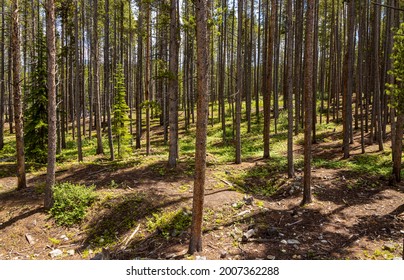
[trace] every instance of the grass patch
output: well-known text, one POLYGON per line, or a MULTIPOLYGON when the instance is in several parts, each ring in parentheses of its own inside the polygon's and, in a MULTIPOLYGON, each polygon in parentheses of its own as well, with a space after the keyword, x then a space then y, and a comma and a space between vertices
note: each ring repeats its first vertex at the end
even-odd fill
POLYGON ((150 233, 156 231, 167 239, 171 237, 175 236, 186 230, 190 227, 192 218, 192 214, 185 209, 181 209, 179 210, 167 212, 153 213, 151 218, 147 218, 147 228, 150 233))
POLYGON ((318 168, 335 169, 343 169, 357 173, 378 176, 388 176, 391 172, 391 152, 381 152, 383 153, 371 154, 367 154, 357 155, 347 159, 328 160, 317 158, 313 158, 313 165, 318 168))

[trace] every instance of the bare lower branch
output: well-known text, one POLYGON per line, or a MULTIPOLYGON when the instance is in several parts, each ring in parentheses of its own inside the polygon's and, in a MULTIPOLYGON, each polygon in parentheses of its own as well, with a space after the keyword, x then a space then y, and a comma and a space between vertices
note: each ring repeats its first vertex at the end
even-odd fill
POLYGON ((403 12, 404 12, 404 9, 401 8, 388 5, 374 2, 375 1, 370 2, 375 5, 377 5, 388 8, 396 10, 403 12))

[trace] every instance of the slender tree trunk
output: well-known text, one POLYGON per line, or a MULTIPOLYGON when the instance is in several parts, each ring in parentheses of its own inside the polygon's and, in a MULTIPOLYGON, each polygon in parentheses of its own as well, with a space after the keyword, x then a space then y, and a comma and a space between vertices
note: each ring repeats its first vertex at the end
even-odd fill
POLYGON ((267 0, 271 1, 271 5, 270 28, 267 32, 269 32, 267 40, 268 40, 267 45, 267 52, 266 57, 267 61, 266 78, 266 83, 267 89, 264 95, 264 126, 263 133, 264 151, 263 158, 270 158, 270 121, 271 109, 270 105, 271 101, 272 79, 273 67, 273 54, 274 44, 275 22, 276 19, 275 14, 276 4, 276 0, 267 0))
POLYGON ((317 143, 316 136, 317 113, 317 80, 318 74, 317 76, 318 64, 318 29, 319 9, 319 0, 315 0, 315 5, 314 7, 315 11, 314 20, 316 23, 314 26, 314 32, 313 37, 314 35, 313 52, 313 90, 312 107, 313 105, 312 114, 313 114, 312 119, 312 143, 315 144, 317 143))
POLYGON ((258 0, 258 17, 257 28, 258 26, 257 35, 257 55, 256 55, 258 63, 256 63, 256 78, 255 99, 255 108, 256 120, 258 124, 259 122, 260 116, 259 109, 260 111, 259 100, 260 85, 259 81, 260 73, 260 68, 259 66, 261 62, 261 7, 262 3, 261 0, 258 0))
POLYGON ((300 122, 301 94, 301 69, 302 53, 303 31, 303 1, 296 1, 295 16, 296 20, 295 21, 295 48, 294 80, 295 105, 295 136, 299 133, 300 122))
POLYGON ((374 37, 373 39, 374 45, 373 44, 374 57, 374 101, 376 124, 376 139, 378 143, 379 147, 379 151, 383 151, 382 123, 381 100, 380 86, 379 55, 380 31, 380 21, 381 13, 379 5, 374 5, 375 12, 374 27, 374 37))
POLYGON ((94 0, 93 5, 94 12, 93 17, 93 74, 94 72, 93 81, 93 87, 95 106, 96 129, 97 139, 97 145, 96 154, 102 154, 104 153, 102 141, 101 120, 101 102, 99 88, 99 55, 98 32, 98 0, 94 0))
POLYGON ((54 0, 46 0, 46 26, 47 48, 48 55, 47 60, 47 78, 48 100, 48 151, 47 170, 45 194, 44 205, 44 209, 49 209, 52 207, 53 201, 52 189, 55 183, 56 157, 56 84, 56 53, 55 30, 55 5, 54 0))
POLYGON ((4 125, 5 103, 5 29, 5 22, 4 18, 5 18, 4 12, 5 0, 2 0, 2 16, 1 14, 2 20, 1 35, 0 50, 1 60, 2 62, 0 66, 0 150, 2 150, 4 146, 4 125))
POLYGON ((287 145, 288 161, 288 177, 290 178, 294 177, 293 151, 293 81, 292 79, 293 69, 292 65, 293 61, 293 27, 292 18, 293 20, 292 10, 292 0, 287 0, 287 15, 286 21, 287 41, 286 50, 287 56, 286 75, 286 85, 287 97, 288 119, 288 141, 287 145))
POLYGON ((138 0, 139 2, 138 7, 139 5, 138 28, 138 39, 137 60, 138 58, 137 67, 137 91, 135 103, 136 103, 136 149, 140 149, 141 145, 142 125, 142 112, 141 108, 143 89, 143 10, 142 0, 138 0))
POLYGON ((146 44, 145 57, 146 55, 145 76, 145 92, 146 112, 146 155, 150 155, 150 103, 149 105, 150 99, 150 66, 151 66, 150 47, 150 3, 146 3, 146 15, 145 19, 146 23, 146 37, 145 35, 146 44))
POLYGON ((75 80, 74 78, 75 84, 75 101, 76 113, 77 135, 77 139, 78 159, 79 163, 83 161, 82 145, 81 134, 81 123, 80 119, 81 111, 80 85, 80 78, 79 53, 79 38, 78 15, 78 0, 76 0, 75 7, 74 21, 75 35, 75 80))
POLYGON ((364 35, 365 21, 366 17, 365 16, 366 13, 362 11, 359 11, 359 18, 358 41, 358 46, 357 69, 357 93, 356 93, 358 105, 358 113, 360 121, 361 148, 362 154, 365 153, 364 132, 364 119, 363 104, 364 106, 363 97, 364 99, 363 90, 364 80, 365 78, 363 72, 364 67, 363 57, 365 44, 365 33, 364 35))
POLYGON ((169 74, 170 72, 168 93, 169 97, 169 125, 170 129, 169 136, 169 153, 168 166, 172 168, 176 167, 177 163, 178 153, 178 98, 179 94, 178 75, 178 65, 179 43, 179 36, 178 21, 177 14, 178 4, 177 0, 171 0, 170 15, 170 49, 169 74))
POLYGON ((13 85, 14 107, 14 116, 16 139, 17 176, 18 180, 18 189, 26 188, 25 160, 24 147, 23 119, 23 100, 21 89, 21 81, 20 77, 21 67, 20 39, 18 9, 18 0, 12 0, 12 32, 11 36, 12 44, 11 53, 12 51, 13 65, 13 85))
MULTIPOLYGON (((11 39, 9 35, 8 61, 8 114, 9 130, 10 134, 14 134, 13 123, 14 110, 13 107, 13 85, 12 78, 13 72, 12 74, 13 68, 13 62, 12 58, 13 52, 12 53, 13 46, 13 42, 12 37, 11 39)), ((12 23, 10 23, 9 28, 9 34, 13 34, 13 29, 12 23)), ((19 1, 17 0, 12 0, 15 1, 19 1)))
POLYGON ((344 79, 344 97, 343 132, 343 158, 349 158, 350 133, 352 125, 352 99, 353 91, 354 59, 355 46, 354 42, 355 30, 355 1, 351 1, 347 3, 348 14, 347 17, 348 24, 347 31, 348 36, 346 53, 345 58, 345 62, 344 70, 345 68, 344 79))
POLYGON ((312 107, 313 89, 313 30, 315 22, 314 21, 314 10, 315 0, 308 0, 307 4, 306 19, 305 47, 304 62, 304 104, 305 110, 304 147, 304 177, 303 179, 304 187, 302 205, 304 205, 312 202, 311 185, 311 166, 312 148, 311 150, 312 142, 311 136, 312 130, 312 113, 313 105, 312 107))
POLYGON ((206 140, 208 119, 209 85, 209 76, 208 72, 209 66, 209 56, 208 52, 209 40, 207 21, 207 12, 208 6, 206 0, 195 0, 196 20, 197 60, 197 89, 198 93, 197 108, 196 144, 195 163, 195 175, 193 201, 193 211, 189 252, 191 254, 202 251, 202 229, 204 194, 206 163, 206 140))
POLYGON ((115 160, 114 154, 114 150, 112 134, 111 111, 111 105, 110 82, 110 54, 109 50, 110 46, 109 41, 109 30, 110 26, 109 7, 109 0, 105 0, 105 15, 104 28, 105 32, 104 53, 104 94, 106 102, 107 117, 108 127, 108 136, 110 155, 110 160, 115 160))
POLYGON ((235 128, 236 133, 235 142, 235 149, 236 153, 235 158, 235 163, 240 165, 241 161, 241 116, 242 112, 241 111, 241 107, 243 88, 243 65, 242 60, 243 56, 242 51, 242 44, 243 16, 243 5, 244 0, 238 0, 238 15, 237 50, 237 74, 236 97, 236 105, 235 128))
POLYGON ((219 46, 219 51, 220 57, 219 64, 220 69, 219 92, 219 101, 221 121, 222 133, 222 138, 223 144, 226 140, 226 121, 225 98, 224 94, 225 86, 225 82, 226 60, 226 45, 227 25, 226 27, 227 19, 226 9, 227 7, 227 0, 222 0, 222 11, 223 21, 220 27, 221 31, 219 46))

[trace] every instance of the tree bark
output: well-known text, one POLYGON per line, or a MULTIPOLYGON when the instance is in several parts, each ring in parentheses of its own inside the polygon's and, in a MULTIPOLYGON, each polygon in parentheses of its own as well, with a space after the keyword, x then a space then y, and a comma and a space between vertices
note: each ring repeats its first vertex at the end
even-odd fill
POLYGON ((56 53, 55 30, 55 5, 54 0, 46 0, 46 28, 47 50, 48 54, 47 61, 47 75, 48 103, 48 151, 47 170, 45 194, 44 205, 45 209, 51 209, 53 202, 52 189, 55 184, 56 156, 56 83, 56 53))
POLYGON ((94 12, 93 17, 93 76, 93 87, 95 106, 96 129, 97 139, 97 145, 96 154, 102 154, 104 153, 102 141, 101 120, 101 102, 99 88, 99 55, 98 32, 98 0, 94 0, 93 5, 94 12))
POLYGON ((169 77, 169 87, 168 91, 169 99, 169 126, 170 130, 169 135, 169 153, 168 166, 172 168, 176 167, 177 163, 178 153, 178 98, 179 94, 178 92, 179 88, 178 81, 178 66, 179 44, 179 34, 177 12, 178 3, 177 0, 171 0, 170 15, 170 42, 169 77))
POLYGON ((286 22, 287 30, 286 28, 287 36, 287 41, 286 50, 287 56, 286 75, 286 85, 287 97, 288 119, 288 140, 287 144, 288 162, 288 177, 290 178, 294 177, 293 151, 293 82, 292 78, 293 70, 293 56, 293 27, 292 18, 293 20, 292 11, 292 0, 287 0, 287 15, 286 22))
POLYGON ((74 21, 75 35, 75 76, 74 80, 75 84, 75 101, 77 132, 77 137, 76 142, 77 140, 78 157, 78 161, 81 162, 83 161, 82 145, 81 134, 81 104, 82 102, 80 96, 80 78, 81 80, 79 61, 80 60, 79 55, 79 38, 78 15, 78 0, 76 0, 75 7, 74 21))
POLYGON ((12 46, 11 50, 12 54, 13 68, 13 81, 12 79, 13 86, 14 108, 14 120, 15 124, 16 144, 17 173, 18 183, 18 189, 22 189, 26 187, 25 161, 24 146, 23 119, 23 100, 21 89, 21 78, 20 80, 21 65, 20 40, 19 23, 18 10, 19 12, 18 4, 18 0, 13 0, 12 5, 12 32, 11 36, 12 46))
POLYGON ((235 128, 236 133, 235 138, 235 149, 236 153, 235 158, 235 163, 240 165, 241 161, 241 116, 242 112, 241 111, 241 107, 243 88, 243 62, 242 64, 243 56, 242 49, 243 45, 242 41, 243 19, 243 4, 244 0, 238 0, 238 20, 237 43, 237 73, 236 96, 236 105, 235 128))
POLYGON ((314 10, 315 0, 308 0, 307 4, 306 19, 305 45, 304 64, 304 101, 305 113, 304 120, 305 118, 304 137, 304 176, 303 180, 304 186, 302 205, 304 205, 312 202, 311 183, 311 160, 312 148, 311 150, 312 142, 311 136, 312 130, 312 113, 313 105, 312 107, 313 91, 313 39, 314 17, 314 10))
POLYGON ((3 0, 2 3, 2 16, 1 14, 2 18, 1 24, 2 22, 1 37, 0 48, 1 60, 2 62, 0 68, 0 150, 2 150, 4 146, 4 127, 5 99, 5 29, 5 22, 4 18, 5 18, 4 12, 5 0, 3 0))
POLYGON ((150 155, 150 99, 150 68, 151 64, 150 41, 150 3, 145 3, 146 7, 146 15, 145 19, 146 25, 146 37, 145 35, 146 44, 145 57, 146 55, 145 76, 145 89, 144 87, 145 92, 146 112, 146 117, 145 115, 146 121, 146 155, 150 155))
POLYGON ((351 1, 347 3, 348 14, 347 17, 348 24, 347 25, 347 34, 348 36, 346 53, 345 57, 345 61, 344 86, 344 99, 343 128, 343 158, 349 158, 350 152, 350 133, 352 126, 352 100, 353 90, 354 60, 355 46, 354 42, 355 30, 355 1, 351 1))
POLYGON ((112 134, 111 111, 111 105, 110 82, 110 54, 109 50, 110 46, 109 41, 109 30, 110 26, 109 7, 109 0, 105 0, 105 13, 104 30, 105 34, 104 51, 104 94, 106 102, 107 117, 108 127, 108 136, 110 155, 110 159, 111 161, 115 159, 114 154, 114 150, 112 134))
POLYGON ((209 42, 207 20, 207 0, 195 0, 196 20, 197 60, 197 90, 198 94, 197 105, 197 117, 195 153, 195 175, 193 201, 193 211, 189 252, 191 254, 202 251, 202 229, 204 194, 206 163, 206 141, 208 117, 209 88, 209 76, 208 72, 209 66, 209 59, 208 50, 209 42))

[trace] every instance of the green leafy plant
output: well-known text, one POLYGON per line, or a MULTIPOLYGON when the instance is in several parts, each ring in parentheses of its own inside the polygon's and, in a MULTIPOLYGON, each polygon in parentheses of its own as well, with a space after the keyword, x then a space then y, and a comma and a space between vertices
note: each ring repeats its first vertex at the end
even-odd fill
POLYGON ((68 183, 62 183, 54 186, 53 192, 54 204, 50 211, 51 216, 53 217, 59 225, 64 225, 69 226, 79 222, 85 217, 86 211, 89 206, 95 201, 97 197, 94 190, 95 186, 87 187, 83 185, 79 185, 68 183))

